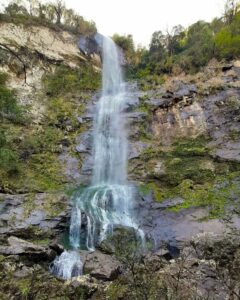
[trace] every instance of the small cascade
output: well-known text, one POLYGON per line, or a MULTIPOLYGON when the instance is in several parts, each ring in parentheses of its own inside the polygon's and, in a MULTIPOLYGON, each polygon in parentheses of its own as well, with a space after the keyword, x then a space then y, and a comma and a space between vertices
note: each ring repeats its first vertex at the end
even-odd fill
POLYGON ((134 187, 129 184, 127 180, 127 136, 125 126, 125 119, 123 115, 126 104, 125 86, 122 77, 122 72, 119 60, 117 47, 113 41, 109 38, 104 37, 102 46, 103 52, 103 90, 102 95, 97 105, 97 112, 94 124, 94 142, 93 146, 94 166, 92 181, 91 185, 82 192, 77 194, 72 198, 73 204, 70 225, 70 243, 74 251, 66 251, 54 261, 51 271, 58 276, 64 278, 72 277, 76 273, 80 273, 81 259, 76 253, 78 248, 93 251, 97 245, 113 232, 115 226, 122 226, 134 228, 137 236, 144 242, 144 234, 137 224, 133 213, 134 187))
POLYGON ((79 251, 67 251, 65 250, 60 256, 56 258, 52 264, 50 266, 50 272, 54 274, 58 277, 66 280, 71 278, 74 277, 82 275, 82 271, 83 267, 80 256, 78 252, 79 251))

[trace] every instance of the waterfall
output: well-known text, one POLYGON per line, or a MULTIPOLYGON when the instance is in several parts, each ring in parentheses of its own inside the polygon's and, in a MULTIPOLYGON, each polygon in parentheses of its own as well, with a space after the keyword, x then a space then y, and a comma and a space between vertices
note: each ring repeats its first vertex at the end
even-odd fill
MULTIPOLYGON (((102 95, 97 105, 97 111, 94 122, 93 149, 94 163, 94 167, 91 185, 73 199, 74 204, 71 215, 70 226, 70 243, 75 252, 79 248, 87 250, 94 251, 97 245, 113 232, 114 226, 120 225, 134 228, 139 236, 143 237, 143 232, 139 229, 132 212, 132 207, 134 196, 134 188, 127 181, 127 136, 125 127, 124 110, 126 106, 125 86, 123 81, 121 68, 118 55, 118 50, 115 44, 110 38, 104 37, 102 42, 103 66, 102 95), (82 225, 82 212, 86 216, 85 220, 86 227, 83 234, 81 231, 82 225)), ((69 264, 70 268, 81 266, 80 258, 70 252, 63 252, 65 264, 68 253, 74 261, 69 264)), ((57 275, 63 277, 61 267, 61 256, 57 258, 57 268, 51 271, 57 270, 57 275)), ((65 273, 67 278, 72 277, 71 270, 65 273)))

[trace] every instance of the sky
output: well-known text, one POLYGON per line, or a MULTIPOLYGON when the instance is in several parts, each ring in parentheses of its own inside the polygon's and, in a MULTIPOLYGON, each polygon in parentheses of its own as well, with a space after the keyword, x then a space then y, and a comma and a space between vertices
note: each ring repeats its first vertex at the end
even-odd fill
POLYGON ((224 4, 227 0, 141 0, 65 0, 65 3, 68 8, 73 8, 81 15, 87 19, 95 21, 99 32, 105 35, 111 36, 115 33, 122 34, 132 34, 136 45, 148 46, 153 32, 159 30, 170 30, 174 26, 180 24, 186 27, 199 20, 211 21, 215 16, 221 16, 224 10, 224 4))
MULTIPOLYGON (((88 20, 93 20, 96 24, 99 32, 108 36, 112 36, 115 32, 122 35, 127 34, 132 34, 134 39, 135 45, 148 46, 153 32, 160 30, 164 31, 169 30, 174 26, 180 24, 186 27, 199 20, 211 21, 215 17, 221 16, 224 10, 224 5, 227 0, 142 0, 64 0, 65 4, 68 8, 72 8, 85 18, 88 20)), ((0 3, 5 4, 11 0, 0 0, 0 3)), ((44 2, 51 2, 47 0, 40 0, 44 2)))

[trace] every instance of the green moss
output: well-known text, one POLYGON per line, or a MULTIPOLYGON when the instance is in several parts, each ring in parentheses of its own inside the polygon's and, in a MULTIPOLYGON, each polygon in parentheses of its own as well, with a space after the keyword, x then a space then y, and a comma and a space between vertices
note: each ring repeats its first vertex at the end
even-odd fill
POLYGON ((60 197, 59 198, 59 194, 53 193, 52 194, 48 194, 43 206, 44 211, 46 212, 48 216, 52 217, 57 216, 61 213, 66 209, 67 203, 66 199, 60 195, 60 197))
POLYGON ((0 72, 0 86, 4 86, 5 85, 8 78, 8 74, 6 73, 0 72))
POLYGON ((205 182, 205 184, 199 185, 194 184, 193 180, 185 180, 180 183, 172 192, 176 195, 178 195, 184 199, 184 203, 176 206, 169 210, 175 211, 179 211, 180 209, 194 207, 208 207, 209 211, 208 218, 216 218, 223 217, 228 207, 234 207, 240 205, 238 200, 240 195, 240 172, 238 173, 232 173, 227 177, 219 177, 212 183, 205 182))
POLYGON ((177 140, 173 143, 173 147, 172 154, 175 156, 188 156, 186 157, 193 156, 204 156, 208 155, 209 151, 208 147, 206 146, 209 141, 209 138, 203 135, 195 138, 182 138, 177 140))
POLYGON ((185 179, 190 179, 197 183, 203 183, 209 180, 213 180, 215 176, 214 171, 210 168, 203 167, 205 163, 206 165, 206 160, 209 156, 209 150, 206 146, 208 140, 205 136, 201 136, 194 139, 184 139, 178 140, 167 150, 166 150, 160 146, 153 146, 146 149, 142 152, 140 159, 145 167, 147 174, 151 174, 155 178, 159 180, 166 186, 174 187, 181 183, 185 179), (159 175, 156 175, 153 169, 156 165, 151 163, 158 161, 163 161, 165 168, 165 172, 159 175))
POLYGON ((107 291, 107 299, 112 300, 124 299, 125 295, 126 297, 127 290, 128 288, 126 284, 121 283, 121 280, 117 280, 117 281, 111 283, 108 288, 107 291))
POLYGON ((27 195, 26 196, 24 200, 24 206, 23 204, 24 209, 24 218, 27 218, 36 207, 36 203, 34 202, 35 198, 35 194, 31 193, 27 195))
POLYGON ((31 281, 28 279, 20 279, 19 281, 18 279, 17 285, 21 294, 21 295, 23 298, 24 299, 28 299, 28 296, 30 292, 31 286, 31 281))
POLYGON ((40 189, 40 191, 52 191, 61 189, 64 182, 64 178, 62 175, 62 171, 60 163, 56 155, 48 153, 44 154, 35 154, 31 156, 28 167, 29 167, 27 175, 27 180, 29 181, 29 185, 25 179, 25 184, 30 187, 35 188, 36 190, 40 189), (39 172, 36 170, 42 170, 39 172))
POLYGON ((29 155, 33 154, 44 153, 42 152, 58 153, 60 149, 60 145, 61 141, 64 137, 64 133, 58 128, 53 126, 52 127, 48 126, 49 127, 45 126, 43 127, 39 127, 38 130, 31 130, 31 129, 26 132, 24 137, 20 143, 18 149, 21 154, 22 157, 27 158, 29 155))
POLYGON ((213 159, 210 154, 211 150, 206 146, 208 142, 208 138, 201 136, 194 139, 183 139, 176 141, 171 147, 166 150, 160 146, 150 147, 144 150, 140 158, 140 161, 143 167, 142 174, 145 174, 146 183, 140 186, 140 191, 146 196, 151 190, 156 201, 160 201, 167 198, 177 196, 184 199, 184 203, 170 209, 178 212, 181 209, 186 208, 203 206, 208 208, 209 212, 208 218, 216 218, 224 215, 227 207, 239 204, 237 200, 240 196, 240 184, 239 180, 240 172, 240 163, 236 162, 224 162, 213 159), (164 166, 164 171, 160 174, 155 174, 156 163, 160 161, 164 166))
POLYGON ((51 241, 50 238, 45 238, 41 239, 31 240, 32 242, 38 245, 45 246, 49 245, 51 241))
POLYGON ((167 197, 166 190, 165 190, 161 187, 155 182, 150 182, 146 184, 140 184, 139 186, 139 190, 142 195, 145 196, 149 195, 152 191, 154 199, 157 201, 161 201, 167 197))

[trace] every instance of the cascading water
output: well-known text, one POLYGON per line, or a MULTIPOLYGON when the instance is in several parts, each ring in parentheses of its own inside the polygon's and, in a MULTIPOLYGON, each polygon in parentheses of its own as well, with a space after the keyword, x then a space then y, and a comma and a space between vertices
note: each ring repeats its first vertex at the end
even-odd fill
POLYGON ((80 276, 82 263, 79 256, 72 253, 77 253, 77 249, 81 248, 89 250, 94 250, 96 245, 106 238, 107 235, 112 233, 114 226, 120 225, 134 228, 139 236, 142 237, 143 233, 134 221, 132 210, 132 202, 134 198, 134 189, 127 181, 127 138, 124 121, 123 112, 126 104, 125 89, 122 77, 122 73, 119 60, 117 47, 111 39, 104 37, 102 42, 103 60, 103 90, 102 95, 97 105, 97 112, 94 127, 94 143, 93 147, 94 153, 94 168, 91 186, 87 188, 78 196, 73 199, 74 205, 71 216, 70 229, 70 241, 73 251, 64 251, 62 255, 55 260, 52 267, 52 272, 63 278, 69 278, 76 274, 80 276), (82 224, 82 212, 85 216, 86 229, 84 233, 81 232, 82 224), (65 266, 70 259, 69 269, 65 266), (61 268, 61 259, 65 265, 61 268))

